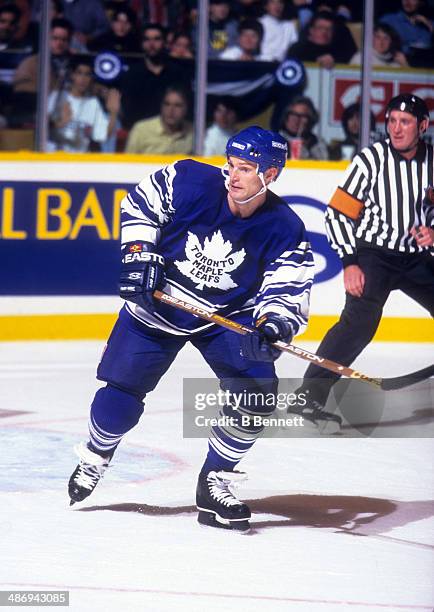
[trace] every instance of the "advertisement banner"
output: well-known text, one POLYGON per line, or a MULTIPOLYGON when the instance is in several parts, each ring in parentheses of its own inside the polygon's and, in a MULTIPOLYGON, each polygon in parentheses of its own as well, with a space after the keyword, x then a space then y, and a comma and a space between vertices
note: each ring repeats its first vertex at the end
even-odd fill
MULTIPOLYGON (((108 156, 104 159, 87 156, 61 155, 54 157, 34 154, 31 162, 21 154, 8 154, 8 161, 0 161, 0 255, 1 259, 0 312, 3 332, 0 339, 16 339, 56 337, 104 337, 112 324, 120 303, 117 293, 119 270, 120 201, 147 174, 176 159, 172 158, 146 158, 142 156, 108 156)), ((308 333, 310 338, 320 338, 336 319, 343 307, 345 296, 340 261, 328 244, 324 223, 324 211, 346 166, 345 162, 311 162, 295 161, 289 163, 272 189, 285 200, 304 222, 312 245, 315 263, 315 281, 311 296, 311 316, 308 333)), ((386 305, 380 330, 383 339, 395 339, 397 330, 420 341, 432 339, 432 324, 427 312, 401 292, 393 292, 386 305)), ((206 162, 221 166, 224 158, 208 158, 206 162)))

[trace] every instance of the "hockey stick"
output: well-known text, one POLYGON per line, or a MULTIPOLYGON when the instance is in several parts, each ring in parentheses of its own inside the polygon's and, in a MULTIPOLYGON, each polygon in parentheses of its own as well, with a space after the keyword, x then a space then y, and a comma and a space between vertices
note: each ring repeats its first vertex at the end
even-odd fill
MULTIPOLYGON (((347 367, 288 343, 278 341, 271 344, 283 352, 287 352, 337 374, 350 378, 361 380, 383 390, 396 390, 411 385, 428 378, 434 375, 434 364, 420 370, 404 375, 392 378, 378 378, 370 377, 351 368, 347 367)), ((256 331, 253 328, 236 322, 220 315, 211 313, 203 308, 195 306, 180 299, 160 291, 156 290, 153 295, 157 299, 163 303, 167 304, 196 316, 207 321, 221 326, 240 334, 245 335, 256 331)))

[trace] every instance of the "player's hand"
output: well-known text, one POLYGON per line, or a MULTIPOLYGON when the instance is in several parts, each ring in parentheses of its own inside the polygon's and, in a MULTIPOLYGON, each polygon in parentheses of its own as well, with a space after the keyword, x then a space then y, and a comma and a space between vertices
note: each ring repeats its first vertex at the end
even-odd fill
POLYGON ((353 264, 348 266, 344 268, 344 284, 346 292, 355 297, 361 297, 363 293, 365 282, 365 276, 361 268, 357 265, 353 264))
POLYGON ((272 313, 269 313, 258 319, 255 325, 256 329, 255 333, 249 333, 241 338, 241 355, 247 359, 257 361, 274 361, 281 355, 281 351, 270 344, 279 340, 290 342, 293 335, 293 330, 291 325, 287 318, 281 315, 272 313))
POLYGON ((418 226, 417 228, 415 227, 410 230, 411 235, 415 238, 417 245, 421 247, 430 247, 434 245, 434 229, 430 228, 426 226, 418 226))
POLYGON ((153 244, 138 241, 125 244, 122 249, 122 258, 119 288, 119 294, 124 299, 135 303, 152 314, 155 310, 155 305, 153 297, 153 293, 155 289, 162 289, 165 283, 165 266, 164 257, 154 252, 155 247, 153 244))

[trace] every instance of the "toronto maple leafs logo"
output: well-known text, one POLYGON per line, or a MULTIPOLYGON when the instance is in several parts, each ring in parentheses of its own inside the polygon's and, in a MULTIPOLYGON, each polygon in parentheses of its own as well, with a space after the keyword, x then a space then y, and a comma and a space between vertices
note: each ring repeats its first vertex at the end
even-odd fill
POLYGON ((237 269, 244 260, 246 253, 244 249, 231 253, 232 249, 232 244, 229 240, 225 241, 220 230, 217 230, 210 239, 206 237, 202 246, 198 237, 193 232, 188 232, 187 240, 185 250, 187 259, 183 261, 175 261, 174 263, 181 273, 192 280, 196 285, 198 289, 203 290, 204 287, 214 288, 225 290, 237 287, 237 285, 231 278, 230 273, 237 269))

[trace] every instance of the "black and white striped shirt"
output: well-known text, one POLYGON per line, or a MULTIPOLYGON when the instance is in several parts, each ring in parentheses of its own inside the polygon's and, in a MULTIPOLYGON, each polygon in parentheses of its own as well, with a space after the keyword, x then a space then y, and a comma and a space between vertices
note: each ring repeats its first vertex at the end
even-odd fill
POLYGON ((352 161, 330 202, 326 212, 326 229, 332 247, 343 261, 344 266, 357 262, 357 247, 366 244, 373 247, 404 254, 420 252, 424 249, 418 246, 409 229, 419 225, 434 227, 434 204, 430 202, 426 195, 427 188, 433 185, 434 160, 433 155, 433 146, 420 142, 415 158, 408 161, 392 148, 388 139, 374 144, 363 149, 352 161))

